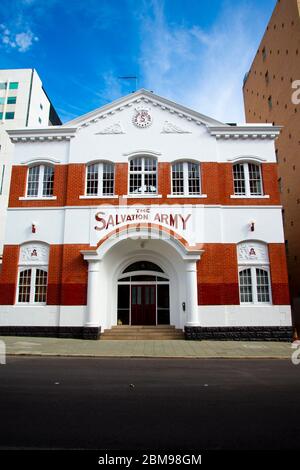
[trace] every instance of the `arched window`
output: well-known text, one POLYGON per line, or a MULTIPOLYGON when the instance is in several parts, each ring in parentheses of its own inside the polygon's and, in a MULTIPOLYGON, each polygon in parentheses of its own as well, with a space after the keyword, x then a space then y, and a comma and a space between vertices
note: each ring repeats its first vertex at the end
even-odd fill
POLYGON ((54 180, 54 167, 50 165, 36 165, 32 166, 28 169, 27 190, 27 197, 41 197, 45 198, 53 196, 54 180))
POLYGON ((86 183, 86 196, 112 196, 114 193, 114 165, 109 162, 102 162, 98 163, 90 164, 87 166, 86 183))
POLYGON ((172 164, 172 195, 200 195, 200 169, 198 163, 186 162, 177 162, 172 164))
POLYGON ((157 159, 150 157, 138 157, 130 160, 129 167, 129 194, 133 194, 137 195, 142 194, 157 194, 157 159))
POLYGON ((261 170, 261 166, 257 164, 253 163, 238 163, 233 166, 234 190, 235 195, 250 197, 251 196, 258 196, 263 195, 262 182, 261 170))
POLYGON ((47 299, 48 266, 49 250, 47 245, 40 243, 29 243, 21 246, 19 261, 19 271, 17 293, 17 303, 26 304, 45 304, 47 299))
POLYGON ((243 242, 238 245, 239 280, 240 297, 240 301, 242 304, 271 303, 271 293, 270 276, 268 252, 267 246, 265 244, 257 242, 243 242))

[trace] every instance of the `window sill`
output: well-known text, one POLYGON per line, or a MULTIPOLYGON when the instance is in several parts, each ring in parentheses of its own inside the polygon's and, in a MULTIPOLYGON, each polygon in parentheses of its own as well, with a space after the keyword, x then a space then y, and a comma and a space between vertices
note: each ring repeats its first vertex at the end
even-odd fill
POLYGON ((45 301, 45 303, 31 303, 27 302, 21 303, 23 302, 19 302, 15 304, 16 307, 20 306, 21 307, 26 307, 26 306, 31 308, 34 307, 46 306, 47 305, 45 301))
POLYGON ((268 195, 230 195, 230 198, 233 199, 268 199, 271 197, 268 195))
POLYGON ((256 308, 261 306, 264 307, 273 307, 273 304, 270 302, 249 302, 251 303, 244 302, 240 302, 240 306, 243 307, 252 307, 256 308))
POLYGON ((129 195, 124 195, 121 197, 125 198, 136 199, 153 198, 162 198, 162 195, 152 194, 153 195, 149 194, 127 194, 129 195))
POLYGON ((185 198, 196 199, 206 198, 208 197, 207 194, 193 195, 177 195, 169 194, 171 195, 167 195, 167 198, 176 198, 187 199, 185 198))
POLYGON ((102 196, 94 195, 96 196, 85 195, 81 195, 80 194, 79 199, 89 199, 87 200, 94 199, 117 199, 120 197, 117 195, 102 196))
POLYGON ((38 201, 57 200, 57 196, 52 196, 50 197, 19 197, 19 200, 24 201, 38 201))

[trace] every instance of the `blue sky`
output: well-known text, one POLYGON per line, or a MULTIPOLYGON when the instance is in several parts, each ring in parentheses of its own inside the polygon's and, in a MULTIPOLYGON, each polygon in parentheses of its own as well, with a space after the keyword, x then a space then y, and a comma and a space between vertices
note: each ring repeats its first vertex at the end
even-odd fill
POLYGON ((117 78, 126 75, 138 75, 138 88, 143 87, 225 122, 244 122, 242 95, 242 80, 252 61, 277 0, 71 0, 1 0, 0 23, 0 68, 36 68, 53 103, 64 122, 105 104, 134 90, 134 83, 117 78))

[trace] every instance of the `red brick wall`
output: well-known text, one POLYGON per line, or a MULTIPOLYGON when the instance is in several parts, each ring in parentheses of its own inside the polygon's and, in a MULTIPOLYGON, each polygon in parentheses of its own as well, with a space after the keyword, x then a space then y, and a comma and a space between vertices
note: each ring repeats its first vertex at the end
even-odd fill
POLYGON ((272 288, 272 296, 273 304, 278 305, 289 305, 290 301, 288 281, 288 277, 286 259, 285 248, 284 244, 269 244, 269 249, 270 269, 272 288))
MULTIPOLYGON (((198 264, 198 305, 239 305, 238 270, 236 248, 236 244, 204 244, 204 252, 198 264)), ((87 295, 88 265, 79 251, 90 248, 87 245, 52 245, 50 248, 47 305, 86 305, 87 295)), ((273 305, 289 305, 288 281, 286 265, 285 249, 284 244, 269 244, 269 250, 273 305)), ((17 279, 19 247, 7 244, 4 248, 3 265, 0 280, 0 305, 14 305, 17 279)))
MULTIPOLYGON (((85 186, 86 168, 85 164, 70 164, 68 165, 55 165, 54 190, 55 200, 20 201, 18 197, 24 197, 26 190, 27 166, 13 166, 12 173, 9 206, 14 207, 71 206, 99 205, 99 199, 78 199, 85 194, 85 186)), ((208 195, 202 202, 206 204, 241 205, 259 205, 280 204, 278 189, 276 164, 268 163, 262 165, 264 193, 271 197, 267 199, 231 199, 230 197, 233 193, 232 163, 222 163, 202 162, 201 167, 201 173, 202 193, 208 195)), ((165 203, 170 204, 170 199, 166 198, 171 192, 171 163, 161 162, 158 165, 158 193, 163 197, 158 200, 160 204, 165 203)), ((124 196, 128 191, 128 163, 115 163, 115 195, 124 196)), ((198 198, 172 198, 171 204, 195 204, 200 202, 198 198)), ((129 198, 126 203, 130 205, 138 203, 145 204, 157 203, 157 199, 146 198, 140 199, 129 198)), ((118 199, 109 199, 101 199, 101 204, 119 205, 118 199)))
POLYGON ((87 291, 88 269, 88 265, 79 251, 90 248, 88 245, 64 245, 62 251, 62 264, 63 268, 61 280, 61 305, 86 305, 87 301, 87 291))
POLYGON ((13 245, 5 245, 3 252, 3 258, 2 271, 0 277, 0 305, 11 305, 15 303, 16 287, 17 283, 18 269, 19 246, 13 245))
POLYGON ((236 244, 206 244, 203 246, 204 252, 198 264, 198 305, 234 305, 239 304, 239 296, 238 273, 236 248, 236 244))
POLYGON ((58 199, 50 200, 45 199, 41 200, 19 200, 19 197, 24 197, 26 194, 26 184, 28 167, 24 166, 13 166, 12 171, 10 188, 9 207, 43 207, 54 206, 52 207, 64 206, 66 201, 66 193, 67 181, 68 165, 55 165, 54 183, 53 194, 58 199))

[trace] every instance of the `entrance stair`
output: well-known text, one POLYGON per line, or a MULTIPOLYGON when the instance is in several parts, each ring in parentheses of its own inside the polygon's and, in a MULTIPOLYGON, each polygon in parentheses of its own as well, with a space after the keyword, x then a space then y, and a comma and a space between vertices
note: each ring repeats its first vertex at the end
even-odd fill
POLYGON ((110 329, 104 331, 101 335, 100 339, 103 340, 184 340, 184 332, 179 329, 175 329, 175 326, 171 325, 143 326, 139 326, 120 325, 114 326, 110 329))

